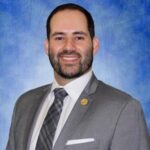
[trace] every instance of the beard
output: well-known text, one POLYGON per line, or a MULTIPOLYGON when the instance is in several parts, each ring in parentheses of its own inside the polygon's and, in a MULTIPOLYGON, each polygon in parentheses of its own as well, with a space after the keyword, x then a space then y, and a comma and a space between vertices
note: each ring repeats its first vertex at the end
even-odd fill
POLYGON ((55 72, 62 77, 66 79, 73 79, 79 77, 85 73, 91 68, 93 61, 93 47, 92 47, 88 49, 87 48, 86 54, 85 52, 84 56, 80 56, 82 55, 74 50, 63 50, 63 51, 58 53, 57 55, 52 52, 51 51, 49 48, 49 54, 48 54, 50 62, 55 72), (72 55, 76 56, 79 60, 77 63, 73 64, 63 64, 61 61, 61 57, 65 55, 65 56, 68 55, 66 56, 72 55))

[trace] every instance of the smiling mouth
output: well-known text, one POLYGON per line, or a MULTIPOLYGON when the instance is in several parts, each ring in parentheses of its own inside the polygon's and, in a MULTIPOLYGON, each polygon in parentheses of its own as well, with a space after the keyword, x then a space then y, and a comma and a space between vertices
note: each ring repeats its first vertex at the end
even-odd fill
POLYGON ((63 61, 67 63, 74 63, 78 61, 79 61, 80 57, 81 57, 80 54, 71 52, 72 53, 63 53, 59 55, 59 58, 63 61))
POLYGON ((70 61, 74 61, 79 59, 80 57, 78 55, 74 54, 70 54, 68 55, 61 55, 60 59, 61 58, 63 60, 70 61))

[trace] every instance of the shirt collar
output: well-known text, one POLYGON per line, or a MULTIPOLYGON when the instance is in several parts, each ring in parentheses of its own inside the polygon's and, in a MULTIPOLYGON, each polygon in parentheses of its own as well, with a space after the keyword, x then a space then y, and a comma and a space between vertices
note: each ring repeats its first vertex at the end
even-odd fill
POLYGON ((61 88, 61 87, 65 89, 68 94, 71 98, 71 99, 76 101, 79 97, 83 90, 86 86, 89 80, 91 79, 92 75, 92 70, 90 69, 89 71, 80 77, 70 82, 64 86, 60 86, 54 78, 54 80, 52 84, 52 86, 51 91, 52 91, 56 88, 61 88))

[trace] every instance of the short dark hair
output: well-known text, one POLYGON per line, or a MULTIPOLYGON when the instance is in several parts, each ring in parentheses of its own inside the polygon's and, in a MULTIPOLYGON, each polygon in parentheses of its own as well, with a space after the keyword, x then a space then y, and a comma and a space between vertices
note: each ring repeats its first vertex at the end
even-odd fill
POLYGON ((63 4, 56 7, 50 14, 47 19, 46 25, 47 33, 47 39, 49 39, 49 36, 51 31, 50 27, 50 23, 52 18, 57 12, 68 9, 73 10, 77 10, 83 13, 85 16, 87 20, 88 28, 91 38, 93 39, 94 35, 95 37, 95 32, 94 21, 91 14, 84 8, 76 4, 70 3, 66 3, 68 4, 63 4))

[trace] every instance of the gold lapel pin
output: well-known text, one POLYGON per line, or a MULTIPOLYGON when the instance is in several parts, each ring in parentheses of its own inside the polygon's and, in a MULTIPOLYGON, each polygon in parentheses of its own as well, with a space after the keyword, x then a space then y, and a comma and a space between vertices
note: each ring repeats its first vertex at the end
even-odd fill
POLYGON ((88 104, 88 99, 85 98, 81 100, 80 103, 83 107, 84 106, 88 104))

